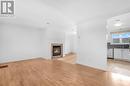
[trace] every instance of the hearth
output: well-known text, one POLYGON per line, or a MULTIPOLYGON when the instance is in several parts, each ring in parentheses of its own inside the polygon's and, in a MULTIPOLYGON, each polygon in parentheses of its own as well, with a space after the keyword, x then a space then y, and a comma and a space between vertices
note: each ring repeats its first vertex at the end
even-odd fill
POLYGON ((63 57, 63 44, 55 43, 53 43, 51 44, 52 48, 52 59, 63 57))

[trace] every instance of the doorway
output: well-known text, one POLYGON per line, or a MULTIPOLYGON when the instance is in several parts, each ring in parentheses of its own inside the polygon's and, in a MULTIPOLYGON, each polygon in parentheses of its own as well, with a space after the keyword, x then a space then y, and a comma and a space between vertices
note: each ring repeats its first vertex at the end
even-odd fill
POLYGON ((128 14, 121 14, 123 15, 113 17, 107 20, 107 58, 108 70, 112 72, 114 72, 125 75, 130 76, 130 19, 129 21, 130 17, 130 13, 126 13, 128 14))

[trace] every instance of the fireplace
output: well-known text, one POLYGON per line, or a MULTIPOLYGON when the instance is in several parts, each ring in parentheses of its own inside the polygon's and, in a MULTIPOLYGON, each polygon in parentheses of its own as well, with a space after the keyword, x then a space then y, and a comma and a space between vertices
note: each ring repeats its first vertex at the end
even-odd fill
POLYGON ((63 57, 63 44, 55 43, 53 43, 51 44, 52 48, 52 59, 63 57))

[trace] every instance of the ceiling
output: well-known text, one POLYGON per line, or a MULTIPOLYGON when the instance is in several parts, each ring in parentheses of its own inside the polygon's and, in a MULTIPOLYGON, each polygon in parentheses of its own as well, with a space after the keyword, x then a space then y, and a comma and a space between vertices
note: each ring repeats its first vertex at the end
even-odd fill
POLYGON ((3 22, 18 23, 22 24, 21 23, 29 25, 33 25, 37 27, 42 28, 46 26, 46 21, 47 23, 49 19, 49 23, 51 27, 57 26, 60 28, 70 28, 80 23, 85 22, 90 19, 100 16, 105 16, 108 18, 118 15, 123 13, 130 12, 130 0, 15 0, 15 15, 14 17, 0 18, 0 23, 3 22))
POLYGON ((54 8, 55 8, 64 15, 68 17, 71 20, 76 23, 79 23, 85 21, 94 17, 106 15, 110 16, 108 15, 115 16, 121 14, 119 13, 129 12, 130 10, 130 0, 41 0, 45 3, 43 4, 46 4, 54 8))
POLYGON ((130 13, 125 13, 127 14, 124 14, 110 18, 111 19, 108 19, 107 23, 108 23, 107 27, 110 32, 123 31, 130 31, 130 13), (116 24, 120 24, 121 22, 121 25, 117 26, 116 25, 116 24))

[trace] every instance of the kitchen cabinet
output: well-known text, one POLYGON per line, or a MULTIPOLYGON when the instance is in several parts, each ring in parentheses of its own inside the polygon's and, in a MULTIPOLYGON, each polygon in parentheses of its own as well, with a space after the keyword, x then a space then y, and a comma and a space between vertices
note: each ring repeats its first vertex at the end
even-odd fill
POLYGON ((113 49, 107 49, 107 57, 109 58, 113 58, 113 49))
POLYGON ((121 59, 130 60, 130 53, 129 49, 122 49, 122 56, 123 58, 121 59))
POLYGON ((114 52, 114 58, 116 59, 129 60, 130 60, 130 53, 129 49, 116 49, 115 47, 114 52))
POLYGON ((114 59, 118 59, 130 61, 130 51, 129 47, 130 49, 130 44, 108 44, 107 49, 108 47, 107 56, 109 58, 114 57, 114 59), (114 49, 114 53, 113 55, 113 50, 111 49, 114 49))
POLYGON ((114 58, 117 59, 122 59, 122 49, 118 49, 116 47, 114 50, 114 58))

